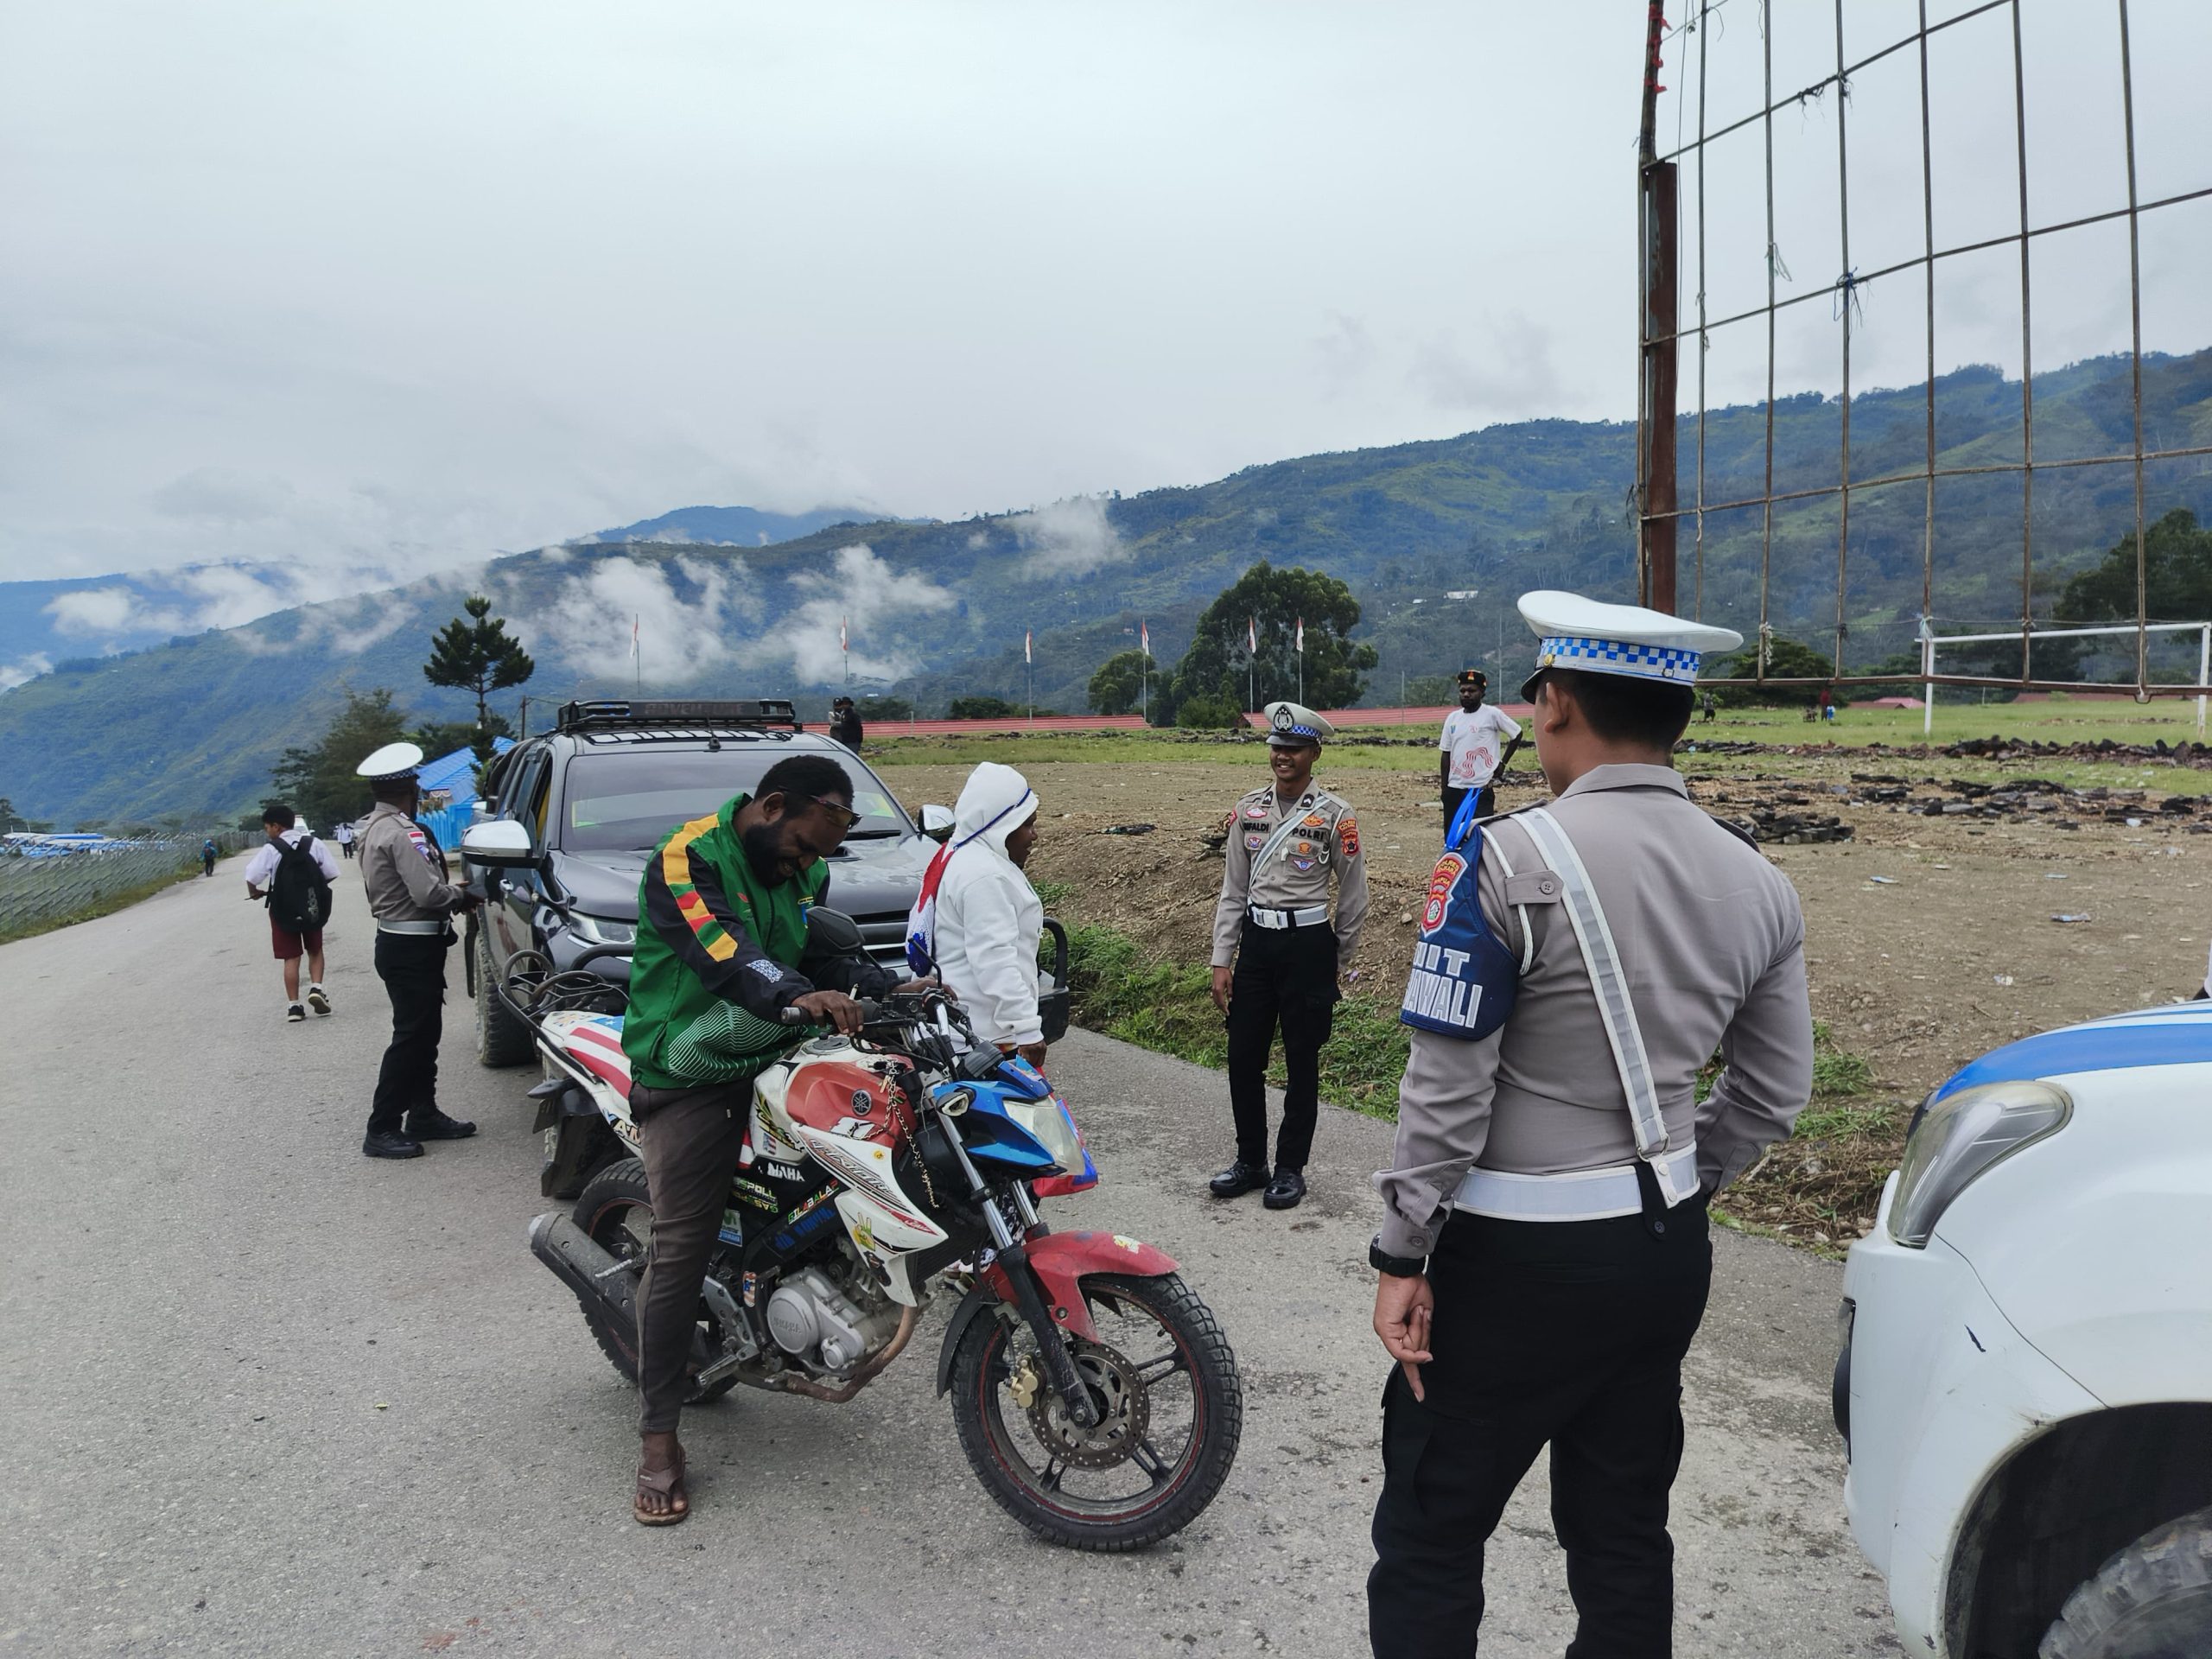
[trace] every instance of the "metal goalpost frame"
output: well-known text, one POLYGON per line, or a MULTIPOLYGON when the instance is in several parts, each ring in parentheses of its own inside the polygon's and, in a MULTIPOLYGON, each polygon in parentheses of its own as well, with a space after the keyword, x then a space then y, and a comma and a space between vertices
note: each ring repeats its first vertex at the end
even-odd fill
POLYGON ((2028 194, 2027 109, 2019 0, 1986 0, 1930 24, 1928 0, 1918 0, 1916 29, 1853 61, 1846 58, 1843 0, 1834 0, 1834 71, 1777 99, 1773 88, 1772 0, 1757 0, 1764 77, 1761 108, 1714 130, 1707 125, 1707 26, 1730 0, 1699 0, 1694 18, 1669 30, 1659 0, 1647 12, 1638 157, 1638 352, 1637 481, 1633 489, 1639 603, 1678 611, 1677 527, 1692 522, 1693 615, 1703 617, 1707 516, 1732 510, 1761 508, 1756 672, 1707 683, 1784 687, 1892 684, 1904 677, 1939 685, 2038 690, 2126 690, 2143 702, 2158 696, 2196 696, 2202 731, 2204 699, 2212 692, 2212 658, 2202 652, 2196 684, 2152 684, 2148 676, 2149 635, 2212 625, 2152 622, 2147 610, 2145 463, 2212 454, 2212 443, 2145 448, 2140 226, 2142 216, 2212 196, 2211 185, 2142 202, 2137 189, 2135 111, 2128 0, 2116 4, 2126 188, 2125 205, 2049 224, 2031 224, 2028 194), (2122 219, 2127 225, 2133 445, 2120 453, 2043 460, 2035 457, 2031 248, 2038 238, 2122 219), (2018 228, 1968 243, 1938 246, 1935 218, 1928 42, 1934 36, 1994 12, 2009 12, 2018 228), (2021 460, 1980 464, 1939 466, 1936 430, 1936 274, 1939 262, 2007 245, 2018 248, 2022 314, 2021 460), (1935 674, 1930 635, 1935 599, 1936 480, 2008 474, 2021 478, 2019 627, 2006 633, 1934 636, 1937 643, 2018 641, 2022 655, 2018 676, 1935 674), (2038 472, 2112 466, 2132 468, 2137 613, 2133 624, 2112 627, 2037 626, 2033 611, 2035 478, 2038 472), (1850 266, 1848 95, 1853 75, 1908 49, 1918 54, 1923 251, 1863 274, 1850 266), (1921 270, 1926 327, 1924 460, 1920 467, 1855 478, 1851 474, 1852 339, 1857 289, 1878 279, 1921 270), (1853 493, 1923 481, 1922 674, 1848 672, 1850 520, 1853 493), (1783 310, 1825 297, 1834 305, 1840 328, 1841 457, 1836 484, 1775 490, 1776 319, 1783 310), (1783 297, 1777 292, 1781 255, 1776 240, 1774 118, 1835 90, 1840 274, 1831 283, 1783 297), (1831 499, 1838 502, 1833 674, 1812 679, 1768 674, 1776 505, 1831 499), (1766 302, 1718 318, 1707 316, 1704 180, 1707 148, 1758 124, 1764 146, 1766 302), (1707 500, 1706 354, 1713 330, 1764 319, 1766 338, 1764 480, 1758 493, 1707 500), (2033 677, 2033 639, 2090 634, 2133 635, 2136 643, 2133 682, 2051 681, 2033 677), (1693 32, 1698 36, 1696 137, 1662 153, 1656 138, 1663 48, 1693 32), (1698 350, 1693 500, 1678 501, 1675 394, 1682 341, 1698 350), (1695 321, 1685 327, 1679 318, 1678 167, 1686 156, 1696 168, 1695 321))
MULTIPOLYGON (((2119 635, 2144 636, 2154 632, 2198 632, 2200 639, 2197 685, 2171 687, 2172 695, 2195 694, 2197 735, 2202 741, 2207 731, 2207 689, 2212 687, 2212 621, 2106 626, 2058 626, 2037 629, 2034 636, 2043 639, 2119 635)), ((1931 734, 1935 686, 1956 681, 1934 677, 1936 652, 1942 645, 2018 641, 2019 634, 2011 632, 1937 636, 1928 631, 1924 620, 1921 640, 1923 689, 1923 735, 1931 734)), ((2099 687, 2095 683, 2070 683, 2074 690, 2130 690, 2124 686, 2099 687)), ((2017 681, 1999 680, 1992 683, 2007 690, 2015 688, 2017 681)))

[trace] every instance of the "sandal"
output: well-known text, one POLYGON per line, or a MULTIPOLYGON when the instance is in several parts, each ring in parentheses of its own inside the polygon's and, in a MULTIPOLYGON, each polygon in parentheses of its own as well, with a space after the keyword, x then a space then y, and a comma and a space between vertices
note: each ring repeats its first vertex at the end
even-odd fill
POLYGON ((637 1497, 633 1497, 633 1518, 643 1526, 666 1526, 680 1523, 689 1517, 688 1491, 684 1489, 685 1463, 680 1450, 674 1463, 666 1468, 651 1471, 640 1467, 637 1478, 637 1497), (681 1505, 664 1511, 647 1511, 638 1499, 646 1492, 682 1501, 681 1505))

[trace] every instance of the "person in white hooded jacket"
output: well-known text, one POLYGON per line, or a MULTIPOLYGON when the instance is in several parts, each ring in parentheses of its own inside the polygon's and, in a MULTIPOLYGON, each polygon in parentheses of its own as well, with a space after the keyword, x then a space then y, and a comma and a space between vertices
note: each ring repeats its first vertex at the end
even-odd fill
POLYGON ((1042 903, 1023 871, 1037 836, 1038 798, 1020 772, 1001 764, 986 762, 976 766, 958 798, 953 836, 933 862, 934 893, 927 880, 909 931, 967 1010, 978 1039, 1016 1052, 1040 1066, 1046 1052, 1039 1014, 1038 957, 1043 916, 1042 903))

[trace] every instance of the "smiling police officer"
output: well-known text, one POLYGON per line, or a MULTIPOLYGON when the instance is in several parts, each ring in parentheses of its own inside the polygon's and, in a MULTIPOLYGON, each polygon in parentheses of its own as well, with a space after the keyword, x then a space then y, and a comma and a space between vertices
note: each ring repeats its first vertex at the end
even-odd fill
POLYGON ((1305 1196, 1304 1172, 1318 1116, 1319 1054, 1330 1034, 1341 969, 1350 965, 1370 901, 1357 824, 1347 803, 1313 783, 1312 772, 1332 728, 1319 715, 1295 703, 1279 701, 1267 707, 1271 782, 1239 800, 1230 824, 1212 950, 1212 995, 1228 1020, 1230 1087, 1237 1141, 1237 1160, 1209 1184, 1216 1197, 1232 1198, 1262 1186, 1268 1209, 1294 1208, 1305 1196), (1281 1028, 1287 1073, 1284 1109, 1272 1179, 1268 1166, 1266 1068, 1278 1023, 1281 1028), (1329 902, 1332 879, 1337 889, 1333 918, 1329 902))
POLYGON ((1553 1516, 1580 1622, 1570 1655, 1652 1659, 1673 1653, 1669 1496, 1683 1446, 1679 1367, 1702 1316, 1711 1280, 1706 1202, 1789 1131, 1810 1092, 1812 1045, 1799 900, 1786 878, 1745 840, 1693 804, 1673 765, 1701 652, 1735 649, 1738 634, 1648 610, 1534 592, 1519 607, 1542 641, 1529 683, 1537 755, 1554 798, 1548 805, 1463 826, 1433 874, 1402 1019, 1413 1028, 1392 1167, 1375 1179, 1387 1210, 1370 1260, 1380 1272, 1373 1325, 1397 1364, 1384 1394, 1383 1483, 1374 1520, 1369 1617, 1374 1653, 1396 1659, 1473 1653, 1481 1614, 1483 1548, 1520 1478, 1548 1444, 1553 1516), (1725 1065, 1701 1103, 1694 1084, 1716 1050, 1725 1065))

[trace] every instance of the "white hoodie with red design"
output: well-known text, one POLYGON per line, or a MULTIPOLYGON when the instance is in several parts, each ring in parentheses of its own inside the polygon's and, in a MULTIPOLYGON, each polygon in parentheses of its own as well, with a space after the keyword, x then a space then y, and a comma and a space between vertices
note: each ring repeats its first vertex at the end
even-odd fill
POLYGON ((936 887, 931 951, 945 984, 961 998, 980 1040, 1004 1046, 1031 1046, 1043 1041, 1038 1003, 1038 955, 1043 918, 1042 902, 1023 872, 1005 854, 1007 837, 1036 815, 1039 802, 1020 772, 1008 766, 987 761, 976 767, 958 798, 953 837, 938 857, 945 861, 936 887))

